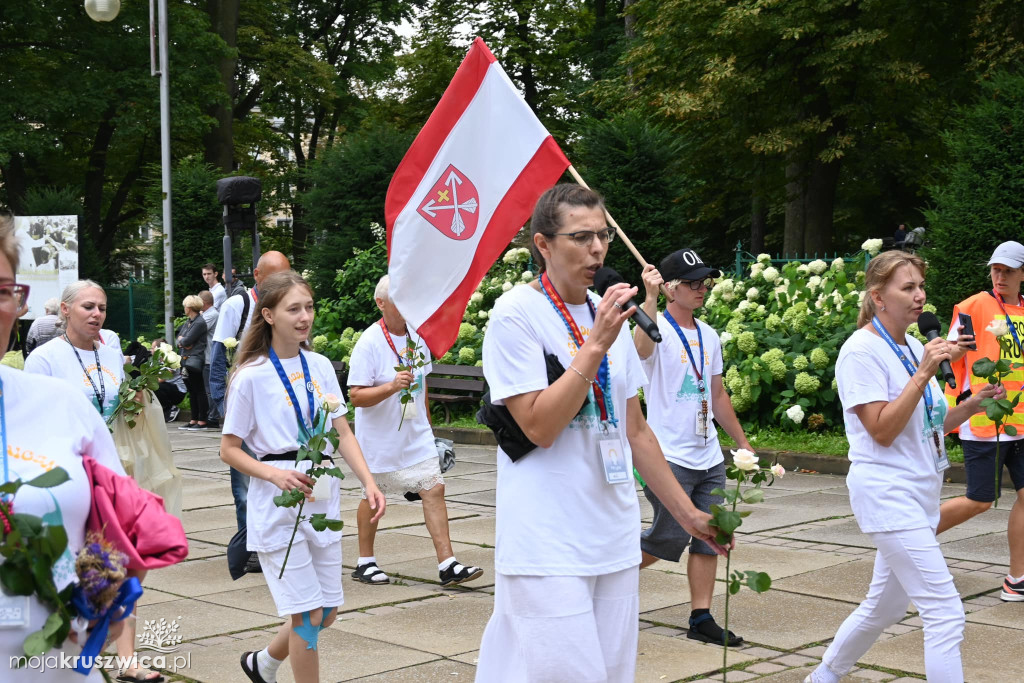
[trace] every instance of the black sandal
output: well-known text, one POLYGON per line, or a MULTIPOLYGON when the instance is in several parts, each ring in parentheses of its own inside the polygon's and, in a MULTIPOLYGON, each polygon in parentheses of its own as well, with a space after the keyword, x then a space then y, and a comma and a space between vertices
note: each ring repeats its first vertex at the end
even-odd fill
POLYGON ((452 584, 460 584, 477 579, 483 574, 483 569, 473 566, 465 566, 455 561, 446 569, 439 572, 442 587, 452 584))
POLYGON ((368 563, 363 565, 359 565, 351 574, 352 579, 366 584, 377 585, 390 584, 390 578, 374 563, 368 563), (380 575, 384 579, 377 579, 380 575))
POLYGON ((241 657, 240 663, 243 671, 252 683, 267 683, 258 670, 257 651, 250 651, 244 653, 241 657), (252 666, 248 664, 251 656, 252 666))
MULTIPOLYGON (((717 645, 722 645, 726 637, 726 633, 717 624, 711 614, 703 614, 695 618, 691 618, 689 624, 689 628, 687 632, 687 638, 717 645)), ((728 645, 731 647, 739 645, 744 642, 743 638, 736 636, 732 631, 728 631, 728 645)))

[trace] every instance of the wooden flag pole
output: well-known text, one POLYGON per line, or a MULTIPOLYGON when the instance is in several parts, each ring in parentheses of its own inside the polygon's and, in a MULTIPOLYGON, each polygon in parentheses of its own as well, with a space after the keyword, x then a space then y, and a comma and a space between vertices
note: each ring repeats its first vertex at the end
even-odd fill
MULTIPOLYGON (((616 233, 622 240, 626 246, 642 267, 646 267, 648 263, 642 256, 615 220, 605 207, 605 213, 606 219, 610 225, 616 229, 616 233)), ((578 173, 573 165, 569 164, 568 170, 578 184, 587 189, 591 189, 578 173)))

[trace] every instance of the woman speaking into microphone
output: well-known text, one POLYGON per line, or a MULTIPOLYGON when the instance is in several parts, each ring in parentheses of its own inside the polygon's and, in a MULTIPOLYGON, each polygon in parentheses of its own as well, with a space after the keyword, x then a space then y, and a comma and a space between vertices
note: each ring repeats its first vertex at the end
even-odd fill
POLYGON ((868 268, 857 330, 842 346, 835 370, 844 414, 851 464, 847 480, 852 508, 861 531, 870 536, 877 549, 872 580, 865 600, 842 624, 817 669, 806 679, 814 683, 838 683, 886 628, 904 617, 909 603, 913 603, 923 620, 926 675, 932 683, 959 683, 964 680, 960 652, 964 623, 964 610, 936 538, 943 471, 949 467, 944 440, 946 425, 956 426, 981 409, 980 402, 985 397, 1000 397, 1005 391, 989 384, 954 408, 948 409, 935 375, 942 361, 949 359, 957 344, 937 337, 924 345, 905 332, 920 317, 926 298, 924 287, 926 264, 920 257, 892 250, 873 259, 868 268))
POLYGON ((642 414, 636 390, 647 380, 624 322, 636 309, 626 304, 638 290, 620 282, 608 288, 602 299, 588 291, 616 232, 607 226, 601 196, 575 185, 557 185, 539 198, 531 220, 533 253, 543 272, 533 283, 512 288, 496 302, 483 344, 484 371, 493 405, 504 405, 534 447, 514 462, 506 450, 498 449, 494 610, 483 637, 476 680, 482 682, 587 682, 624 683, 634 681, 638 638, 638 585, 640 509, 630 472, 635 468, 686 531, 716 547, 706 514, 696 509, 674 478, 655 437, 642 414), (548 365, 552 355, 566 371, 549 383, 548 365))

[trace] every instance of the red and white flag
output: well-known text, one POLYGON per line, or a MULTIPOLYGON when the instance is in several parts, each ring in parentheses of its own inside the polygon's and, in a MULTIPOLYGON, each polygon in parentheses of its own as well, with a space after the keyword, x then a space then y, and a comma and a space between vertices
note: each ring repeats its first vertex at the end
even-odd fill
POLYGON ((391 298, 410 326, 423 338, 435 358, 443 355, 454 342, 469 299, 485 274, 529 217, 538 197, 555 184, 570 163, 521 96, 482 39, 477 37, 439 103, 399 165, 389 185, 385 207, 391 298))

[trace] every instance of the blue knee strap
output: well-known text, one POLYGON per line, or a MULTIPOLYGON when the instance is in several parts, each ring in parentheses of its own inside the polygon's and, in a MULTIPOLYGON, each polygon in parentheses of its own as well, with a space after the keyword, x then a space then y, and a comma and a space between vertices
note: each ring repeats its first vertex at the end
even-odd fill
POLYGON ((709 613, 704 613, 695 618, 691 617, 689 619, 689 628, 696 628, 700 624, 708 620, 713 619, 712 615, 709 613))
POLYGON ((306 649, 318 650, 319 633, 325 628, 323 624, 334 610, 334 607, 324 607, 320 625, 314 626, 311 622, 311 610, 301 614, 303 623, 301 626, 293 627, 293 629, 307 644, 306 649))

